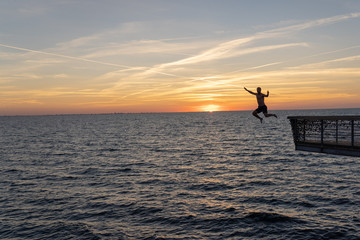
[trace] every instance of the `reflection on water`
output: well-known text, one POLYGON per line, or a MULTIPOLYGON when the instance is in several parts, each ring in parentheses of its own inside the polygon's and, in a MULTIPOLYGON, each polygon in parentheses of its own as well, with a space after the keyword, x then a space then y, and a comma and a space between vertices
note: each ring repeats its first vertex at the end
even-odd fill
POLYGON ((326 111, 278 111, 279 119, 266 119, 262 125, 247 112, 182 113, 160 114, 71 115, 65 116, 0 117, 1 139, 0 202, 1 209, 0 238, 17 239, 220 239, 358 239, 360 227, 359 201, 360 189, 359 163, 358 158, 317 154, 294 151, 288 115, 358 114, 360 110, 330 110, 326 111))

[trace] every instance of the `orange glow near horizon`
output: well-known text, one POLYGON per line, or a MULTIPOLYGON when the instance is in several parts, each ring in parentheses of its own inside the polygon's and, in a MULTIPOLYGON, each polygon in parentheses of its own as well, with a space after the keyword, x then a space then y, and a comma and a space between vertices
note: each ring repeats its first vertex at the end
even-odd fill
MULTIPOLYGON (((257 108, 256 98, 245 91, 238 88, 233 90, 225 89, 221 95, 211 97, 214 99, 213 103, 209 103, 208 98, 204 100, 202 95, 195 92, 177 93, 170 96, 163 94, 166 92, 142 94, 127 97, 126 99, 122 99, 113 94, 92 96, 83 96, 74 94, 66 95, 57 93, 51 96, 51 92, 44 92, 44 94, 37 92, 35 96, 29 91, 26 95, 26 99, 21 99, 21 95, 16 99, 4 101, 0 102, 0 115, 38 115, 55 114, 120 113, 155 112, 198 112, 235 111, 252 110, 257 108)), ((263 87, 263 92, 270 91, 270 96, 264 100, 270 110, 301 109, 342 108, 357 108, 360 95, 357 91, 353 91, 351 85, 342 85, 343 89, 329 86, 321 88, 321 85, 314 87, 310 87, 306 86, 302 87, 292 88, 284 82, 282 88, 275 85, 258 85, 263 87)), ((247 89, 255 91, 257 85, 250 85, 247 89)), ((217 92, 221 92, 221 88, 217 92)))
POLYGON ((108 113, 122 112, 126 113, 147 112, 190 112, 239 111, 257 109, 256 97, 243 90, 243 86, 254 92, 259 85, 264 93, 270 91, 269 97, 265 101, 270 110, 280 109, 310 109, 333 108, 355 108, 359 107, 360 91, 353 91, 360 88, 360 68, 331 68, 313 63, 313 65, 300 68, 275 68, 270 71, 233 73, 193 80, 183 79, 173 76, 162 76, 157 73, 150 72, 143 75, 137 72, 133 74, 123 76, 123 72, 111 76, 116 84, 102 86, 101 82, 107 80, 107 76, 98 77, 96 84, 103 87, 98 89, 94 86, 83 89, 77 85, 71 88, 71 77, 65 77, 69 82, 69 87, 50 88, 46 86, 37 86, 37 90, 29 89, 31 86, 16 89, 12 87, 2 88, 0 106, 0 115, 22 115, 108 113), (129 76, 134 81, 122 82, 117 79, 129 76), (145 85, 139 83, 150 80, 156 82, 145 85), (178 82, 169 83, 174 80, 178 78, 178 82), (337 79, 342 79, 341 83, 337 79))

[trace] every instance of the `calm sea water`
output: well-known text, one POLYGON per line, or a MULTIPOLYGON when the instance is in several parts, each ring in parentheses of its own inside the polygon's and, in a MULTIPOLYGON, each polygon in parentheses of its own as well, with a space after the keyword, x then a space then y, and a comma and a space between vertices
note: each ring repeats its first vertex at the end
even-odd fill
POLYGON ((295 151, 287 115, 311 115, 360 114, 360 109, 344 110, 304 111, 275 111, 280 119, 269 118, 262 124, 248 112, 83 115, 11 117, 0 117, 0 162, 0 239, 287 239, 360 239, 360 159, 356 158, 295 151))

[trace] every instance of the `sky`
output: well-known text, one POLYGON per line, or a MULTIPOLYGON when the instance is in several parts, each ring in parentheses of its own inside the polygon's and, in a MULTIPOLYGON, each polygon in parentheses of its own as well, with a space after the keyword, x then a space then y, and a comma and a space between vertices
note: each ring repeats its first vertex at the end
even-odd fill
POLYGON ((233 111, 251 110, 257 108, 256 98, 245 91, 244 86, 253 91, 258 87, 271 94, 266 100, 269 110, 297 109, 356 108, 360 106, 360 1, 354 0, 143 0, 1 0, 0 5, 0 115, 79 114, 98 113, 233 111))

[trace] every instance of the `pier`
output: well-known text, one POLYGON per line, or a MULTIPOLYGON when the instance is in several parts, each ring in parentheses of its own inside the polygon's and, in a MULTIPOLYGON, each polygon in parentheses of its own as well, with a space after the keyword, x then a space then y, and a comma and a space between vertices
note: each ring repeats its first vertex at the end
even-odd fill
POLYGON ((355 156, 360 157, 360 116, 289 116, 288 119, 290 120, 293 136, 296 151, 297 150, 342 155, 355 156))

